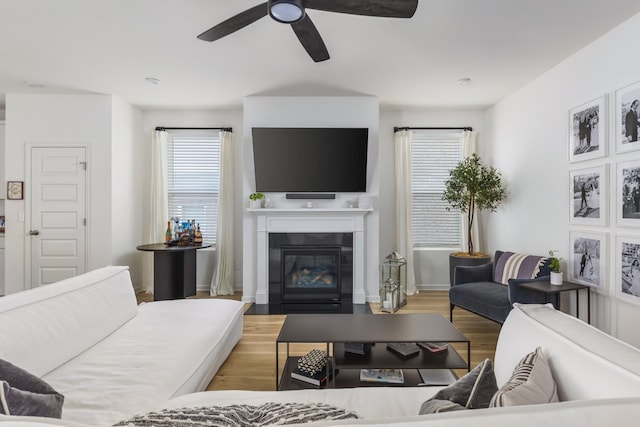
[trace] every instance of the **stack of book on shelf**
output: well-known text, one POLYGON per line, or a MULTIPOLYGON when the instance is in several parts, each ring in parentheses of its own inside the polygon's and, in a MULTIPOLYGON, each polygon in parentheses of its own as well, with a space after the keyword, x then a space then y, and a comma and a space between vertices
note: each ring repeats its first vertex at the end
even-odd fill
POLYGON ((404 342, 400 343, 387 343, 387 349, 393 352, 402 358, 407 359, 416 356, 420 353, 420 347, 414 343, 409 343, 404 342))
POLYGON ((361 369, 360 374, 360 381, 365 382, 376 382, 383 383, 400 384, 404 384, 404 377, 402 369, 361 369))
POLYGON ((356 343, 350 342, 346 342, 348 343, 344 343, 344 348, 346 353, 351 353, 359 355, 364 355, 368 353, 372 347, 373 343, 366 343, 360 342, 356 343))
POLYGON ((417 345, 426 350, 427 350, 427 352, 436 354, 439 353, 443 353, 447 351, 448 349, 448 344, 446 343, 421 342, 420 342, 418 342, 417 345))
POLYGON ((330 379, 333 374, 332 364, 325 351, 315 349, 299 359, 296 367, 291 372, 291 378, 319 387, 325 384, 329 378, 330 379))

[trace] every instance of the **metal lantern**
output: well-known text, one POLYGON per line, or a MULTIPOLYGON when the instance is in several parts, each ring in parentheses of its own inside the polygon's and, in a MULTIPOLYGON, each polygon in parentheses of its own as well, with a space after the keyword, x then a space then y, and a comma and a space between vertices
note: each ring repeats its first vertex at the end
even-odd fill
POLYGON ((395 250, 391 254, 386 257, 381 264, 381 293, 380 297, 383 311, 395 312, 399 308, 403 306, 407 303, 406 297, 407 283, 406 285, 407 272, 406 274, 407 264, 406 259, 395 250), (397 298, 388 299, 385 297, 397 295, 397 298), (390 295, 387 291, 393 291, 390 295), (390 307, 390 309, 385 309, 385 307, 390 307))

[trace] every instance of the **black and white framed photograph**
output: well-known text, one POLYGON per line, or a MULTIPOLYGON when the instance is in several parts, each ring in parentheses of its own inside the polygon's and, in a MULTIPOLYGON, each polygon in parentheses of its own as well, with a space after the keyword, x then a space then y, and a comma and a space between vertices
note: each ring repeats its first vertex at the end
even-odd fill
POLYGON ((606 156, 606 115, 605 111, 606 105, 606 95, 579 106, 570 110, 569 115, 569 162, 583 161, 606 156))
POLYGON ((616 152, 625 152, 640 149, 640 142, 638 138, 639 127, 638 114, 638 110, 640 106, 640 82, 636 83, 616 91, 616 152))
POLYGON ((640 227, 640 160, 633 160, 631 161, 617 163, 617 180, 616 184, 617 188, 616 203, 617 206, 616 223, 621 226, 640 227))
POLYGON ((617 236, 616 252, 617 267, 616 280, 615 284, 616 288, 616 294, 620 298, 640 305, 640 237, 624 236, 617 236))
POLYGON ((607 178, 608 172, 606 164, 600 166, 570 171, 570 223, 575 224, 585 224, 602 226, 607 224, 607 196, 608 182, 607 178))
POLYGON ((590 286, 596 289, 596 291, 603 294, 607 293, 607 233, 576 230, 571 230, 569 234, 570 240, 570 250, 568 264, 568 276, 570 282, 578 283, 590 286))

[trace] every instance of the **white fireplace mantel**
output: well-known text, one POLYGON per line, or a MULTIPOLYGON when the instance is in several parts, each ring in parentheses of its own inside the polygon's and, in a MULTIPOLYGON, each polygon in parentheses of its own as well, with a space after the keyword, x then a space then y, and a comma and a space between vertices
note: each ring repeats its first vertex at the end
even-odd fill
POLYGON ((255 215, 257 219, 256 229, 257 233, 256 246, 257 257, 256 262, 257 281, 256 304, 268 304, 268 257, 269 233, 353 233, 353 304, 365 304, 364 274, 365 254, 364 216, 374 209, 348 208, 306 208, 284 209, 273 208, 251 209, 246 210, 255 215))

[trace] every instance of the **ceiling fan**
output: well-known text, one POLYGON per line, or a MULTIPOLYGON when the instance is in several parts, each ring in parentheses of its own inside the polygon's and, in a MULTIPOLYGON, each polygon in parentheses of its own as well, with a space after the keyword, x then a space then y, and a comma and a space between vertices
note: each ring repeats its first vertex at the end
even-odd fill
POLYGON ((246 10, 222 22, 199 35, 198 39, 211 42, 226 36, 251 24, 268 14, 276 21, 281 23, 290 24, 303 47, 315 62, 325 61, 330 58, 328 51, 317 29, 307 14, 305 9, 311 9, 350 14, 382 17, 401 18, 409 18, 413 16, 417 8, 418 0, 270 0, 246 10))

